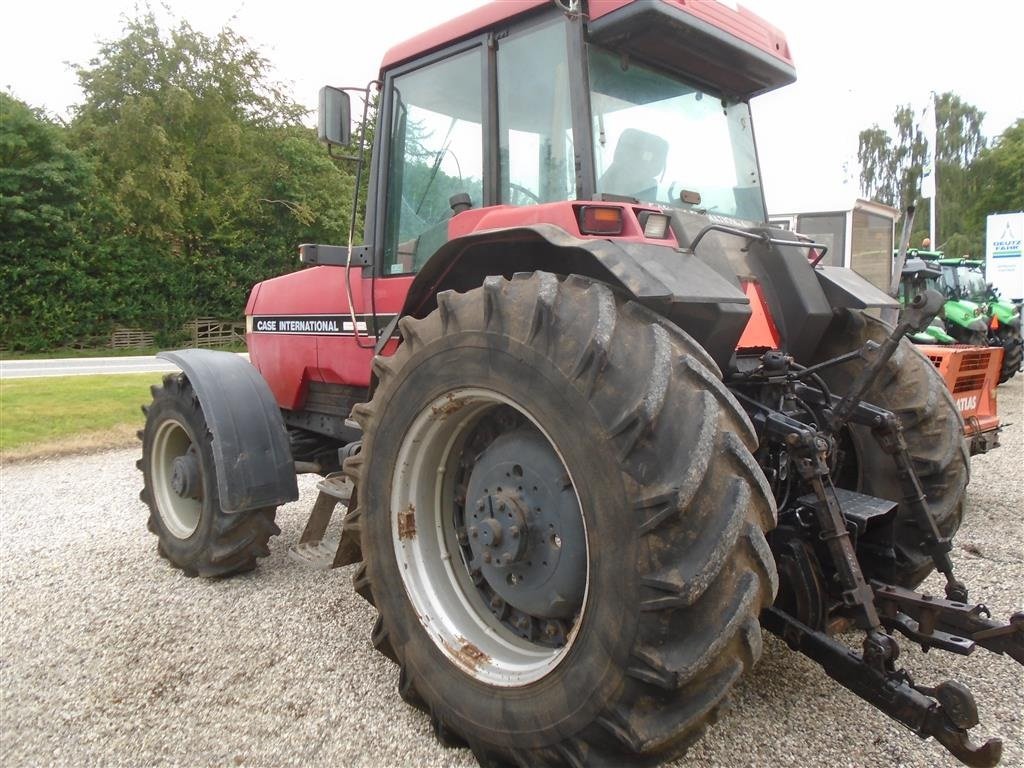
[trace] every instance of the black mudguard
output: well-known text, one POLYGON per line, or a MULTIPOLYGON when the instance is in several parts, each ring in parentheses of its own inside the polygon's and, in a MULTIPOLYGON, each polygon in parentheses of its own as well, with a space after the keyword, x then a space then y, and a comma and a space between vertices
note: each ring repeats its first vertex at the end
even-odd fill
POLYGON ((598 279, 617 287, 670 320, 697 339, 721 367, 727 363, 751 313, 748 299, 733 276, 672 245, 663 246, 622 240, 577 238, 554 224, 538 224, 510 229, 478 232, 449 241, 427 260, 411 286, 401 315, 424 316, 436 306, 436 293, 449 289, 464 291, 479 286, 487 275, 544 270, 562 274, 578 274, 598 279))
POLYGON ((211 433, 220 503, 225 512, 236 512, 274 506, 298 499, 297 482, 286 429, 278 406, 266 382, 248 361, 236 354, 209 350, 192 349, 158 353, 158 357, 170 361, 182 369, 195 390, 211 433))
POLYGON ((426 262, 411 285, 401 315, 425 316, 436 307, 436 294, 447 289, 466 291, 479 286, 488 275, 500 274, 510 277, 515 273, 540 270, 591 277, 617 287, 697 339, 720 367, 726 369, 752 313, 740 280, 755 280, 761 287, 770 312, 782 336, 782 346, 799 361, 809 359, 832 321, 834 309, 892 306, 895 301, 849 269, 812 266, 797 234, 761 227, 746 230, 754 236, 793 240, 793 247, 711 231, 694 250, 688 246, 711 221, 706 215, 674 210, 671 226, 683 247, 613 239, 581 239, 553 224, 537 224, 507 229, 476 232, 444 243, 426 262))

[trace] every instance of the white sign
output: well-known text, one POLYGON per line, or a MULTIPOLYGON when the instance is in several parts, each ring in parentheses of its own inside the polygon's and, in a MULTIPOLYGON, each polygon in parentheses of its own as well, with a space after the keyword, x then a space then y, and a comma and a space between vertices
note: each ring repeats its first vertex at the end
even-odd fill
POLYGON ((998 290, 1002 298, 1013 300, 1024 300, 1024 255, 1022 255, 1022 240, 1024 240, 1024 211, 1013 213, 988 215, 987 220, 986 253, 986 280, 998 290))

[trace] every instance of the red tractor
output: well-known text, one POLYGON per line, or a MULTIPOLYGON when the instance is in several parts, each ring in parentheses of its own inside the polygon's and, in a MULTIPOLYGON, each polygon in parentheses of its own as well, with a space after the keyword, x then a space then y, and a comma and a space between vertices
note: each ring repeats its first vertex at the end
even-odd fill
MULTIPOLYGON (((968 765, 994 766, 1002 753, 999 739, 975 746, 967 732, 978 721, 972 694, 957 682, 920 686, 898 666, 897 633, 922 646, 965 655, 980 646, 1024 663, 1024 614, 1005 624, 991 620, 955 577, 948 551, 963 514, 969 463, 959 414, 935 367, 903 337, 935 315, 942 297, 920 295, 899 327, 887 327, 865 310, 896 303, 851 270, 821 265, 824 247, 768 227, 749 105, 751 98, 795 80, 787 42, 779 31, 745 10, 687 0, 524 0, 492 3, 388 51, 373 89, 379 93, 363 245, 301 247, 306 269, 255 285, 246 309, 250 358, 198 350, 164 353, 183 370, 155 388, 143 435, 144 499, 160 554, 188 575, 222 576, 252 569, 267 552, 277 506, 297 498, 296 472, 319 472, 321 492, 296 554, 326 565, 356 564, 354 586, 379 612, 371 642, 398 665, 400 695, 426 712, 443 743, 469 745, 483 766, 640 765, 672 759, 700 736, 737 680, 760 657, 763 626, 822 665, 828 675, 923 737, 933 736, 968 765), (945 600, 912 591, 934 569, 946 578, 945 600), (325 535, 338 500, 346 508, 340 540, 325 535), (853 628, 862 634, 859 652, 834 637, 853 628)), ((321 135, 330 145, 348 142, 350 110, 346 89, 321 93, 321 135)))

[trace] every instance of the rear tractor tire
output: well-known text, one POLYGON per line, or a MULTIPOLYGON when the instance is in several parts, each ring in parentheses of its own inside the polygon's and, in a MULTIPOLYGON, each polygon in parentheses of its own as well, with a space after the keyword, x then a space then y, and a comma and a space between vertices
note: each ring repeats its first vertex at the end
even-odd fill
MULTIPOLYGON (((925 492, 928 506, 942 535, 951 538, 961 525, 965 491, 969 478, 969 456, 961 418, 947 386, 931 362, 905 338, 866 395, 866 401, 893 412, 899 417, 912 460, 925 492)), ((920 529, 910 514, 900 508, 892 530, 896 560, 881 570, 862 560, 866 578, 874 578, 908 588, 916 588, 935 568, 925 549, 920 529)), ((881 498, 898 501, 903 498, 894 460, 883 451, 866 428, 854 426, 851 434, 857 466, 855 490, 881 498)), ((860 311, 842 310, 835 318, 817 352, 816 363, 862 347, 870 339, 880 344, 892 331, 888 325, 860 311)), ((820 373, 835 395, 844 396, 862 363, 852 362, 826 369, 820 373)))
POLYGON ((372 643, 399 665, 399 691, 405 700, 427 712, 440 741, 468 745, 484 766, 586 766, 651 764, 679 756, 713 721, 728 691, 761 654, 760 610, 772 603, 778 586, 775 565, 763 534, 776 523, 771 491, 750 453, 756 438, 747 417, 721 383, 716 365, 693 339, 638 304, 621 301, 602 283, 535 272, 511 280, 495 277, 467 293, 442 292, 435 311, 422 320, 402 320, 403 343, 394 356, 373 362, 378 385, 371 402, 353 410, 364 431, 363 451, 345 464, 359 486, 358 521, 365 560, 354 576, 355 589, 379 611, 372 643))
POLYGON ((274 520, 275 508, 227 513, 220 506, 210 432, 198 398, 184 373, 165 376, 162 386, 152 388, 153 402, 145 411, 147 416, 144 430, 139 433, 143 444, 142 457, 135 465, 143 472, 144 486, 139 498, 149 507, 148 529, 158 538, 158 553, 188 576, 218 577, 248 571, 256 567, 257 559, 269 555, 268 539, 281 532, 274 520))
POLYGON ((1002 384, 1011 379, 1020 370, 1024 349, 1020 329, 1005 327, 998 332, 998 342, 1003 350, 1003 359, 998 383, 1002 384))

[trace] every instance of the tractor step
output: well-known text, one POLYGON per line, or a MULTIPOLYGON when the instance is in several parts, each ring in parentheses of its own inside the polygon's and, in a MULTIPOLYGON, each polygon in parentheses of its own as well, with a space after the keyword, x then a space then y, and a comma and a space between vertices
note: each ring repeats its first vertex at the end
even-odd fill
POLYGON ((298 543, 289 549, 288 554, 291 559, 309 567, 317 569, 326 569, 334 567, 340 541, 339 535, 327 536, 327 529, 338 505, 341 504, 346 510, 353 493, 353 486, 350 480, 341 473, 334 473, 321 480, 317 486, 319 493, 308 520, 298 543))
POLYGON ((326 570, 332 568, 340 540, 338 537, 328 537, 314 543, 298 544, 289 548, 288 555, 292 560, 315 570, 326 570))
POLYGON ((352 496, 353 486, 348 477, 339 472, 328 476, 318 483, 317 488, 322 493, 326 493, 334 497, 340 501, 347 503, 352 496))

